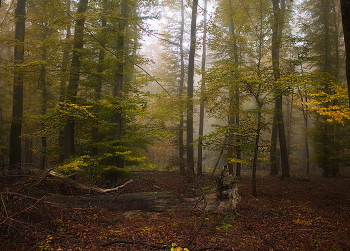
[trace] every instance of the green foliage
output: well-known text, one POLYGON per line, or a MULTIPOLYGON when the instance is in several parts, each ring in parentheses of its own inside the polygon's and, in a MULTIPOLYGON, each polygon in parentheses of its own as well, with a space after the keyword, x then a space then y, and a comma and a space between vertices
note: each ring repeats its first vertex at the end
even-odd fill
POLYGON ((236 220, 236 217, 234 216, 225 216, 223 219, 223 221, 220 227, 220 229, 226 231, 233 226, 230 223, 236 220))

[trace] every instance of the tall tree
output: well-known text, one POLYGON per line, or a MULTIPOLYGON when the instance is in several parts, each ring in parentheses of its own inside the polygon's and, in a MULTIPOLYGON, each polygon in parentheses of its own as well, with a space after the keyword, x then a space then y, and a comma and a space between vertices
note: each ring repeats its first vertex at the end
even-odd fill
MULTIPOLYGON (((100 40, 101 46, 99 52, 98 59, 97 74, 95 75, 96 81, 94 93, 94 99, 97 101, 101 99, 102 93, 103 77, 102 77, 104 69, 105 60, 106 48, 106 35, 107 21, 105 15, 105 13, 107 9, 107 5, 108 1, 107 0, 103 0, 102 3, 101 27, 102 31, 101 32, 99 42, 100 40)), ((92 136, 94 139, 94 143, 97 143, 99 138, 98 133, 99 135, 98 127, 96 126, 92 128, 92 136)), ((98 149, 97 145, 94 145, 92 149, 92 155, 98 155, 98 149)))
MULTIPOLYGON (((275 97, 274 122, 272 130, 271 143, 272 144, 270 157, 271 167, 270 175, 277 175, 277 156, 276 152, 277 150, 276 146, 277 140, 277 131, 280 144, 281 159, 282 171, 282 177, 290 177, 290 170, 288 156, 287 142, 285 132, 283 116, 283 109, 282 104, 283 98, 282 94, 283 90, 276 84, 275 88, 276 90, 275 97)), ((285 0, 272 0, 273 9, 272 38, 272 47, 271 51, 272 57, 272 65, 275 84, 280 78, 280 54, 281 42, 284 25, 284 16, 286 5, 285 0)))
MULTIPOLYGON (((314 83, 320 87, 317 93, 321 89, 325 94, 330 95, 334 93, 332 84, 341 78, 340 66, 339 39, 340 34, 338 27, 339 22, 338 1, 334 0, 309 0, 304 3, 304 8, 306 12, 311 18, 307 22, 303 30, 306 34, 306 38, 309 42, 309 45, 312 57, 309 57, 308 63, 313 67, 312 71, 318 74, 320 78, 314 83)), ((339 130, 337 125, 328 123, 326 116, 316 116, 315 128, 312 133, 313 143, 315 150, 316 161, 319 167, 324 170, 324 176, 336 175, 339 170, 339 150, 337 146, 339 140, 337 138, 341 136, 338 134, 339 130)), ((333 100, 334 101, 323 102, 321 106, 326 109, 339 101, 333 100)))
MULTIPOLYGON (((202 139, 204 131, 204 118, 205 112, 204 105, 204 101, 202 98, 200 101, 199 122, 199 129, 198 150, 197 171, 197 175, 201 176, 203 173, 203 144, 202 139)), ((205 73, 206 67, 207 45, 207 0, 205 0, 204 5, 204 10, 203 8, 204 14, 203 24, 204 26, 203 31, 202 48, 203 46, 202 53, 202 66, 201 64, 202 77, 201 88, 202 92, 205 87, 205 73)))
MULTIPOLYGON (((59 86, 59 102, 61 106, 63 105, 66 99, 66 86, 68 79, 67 73, 68 71, 69 60, 71 52, 71 41, 70 43, 71 37, 71 24, 70 19, 66 24, 65 30, 66 32, 64 42, 63 52, 62 52, 60 81, 59 86)), ((58 137, 59 147, 61 150, 58 158, 58 162, 61 163, 64 161, 65 155, 65 143, 64 130, 61 130, 58 137)), ((68 19, 67 15, 71 15, 71 0, 67 0, 66 5, 66 12, 67 14, 66 19, 68 19)))
POLYGON ((24 73, 23 69, 24 57, 24 50, 25 28, 26 6, 26 0, 17 0, 17 6, 15 12, 15 37, 14 60, 14 71, 13 94, 13 105, 11 126, 10 137, 10 168, 15 169, 20 168, 20 164, 22 163, 21 151, 22 153, 21 140, 22 128, 23 106, 23 95, 24 73))
POLYGON ((197 18, 197 1, 193 0, 192 3, 191 27, 190 37, 191 39, 190 46, 189 59, 188 68, 188 72, 187 95, 188 100, 187 115, 187 130, 186 128, 187 136, 187 167, 190 175, 193 176, 195 175, 194 170, 194 147, 193 143, 194 139, 194 113, 193 115, 194 109, 194 102, 193 98, 194 90, 195 56, 196 44, 196 38, 197 24, 196 26, 197 18))
MULTIPOLYGON (((83 52, 82 52, 84 44, 84 27, 86 18, 85 14, 87 10, 88 4, 88 0, 79 0, 77 12, 77 20, 76 20, 74 36, 73 53, 71 63, 69 82, 67 92, 66 101, 70 103, 75 104, 77 100, 77 95, 80 77, 80 71, 81 69, 83 52)), ((65 159, 72 157, 75 153, 75 123, 73 118, 66 124, 64 133, 65 151, 65 159)))
MULTIPOLYGON (((118 98, 119 102, 123 102, 123 99, 125 99, 125 89, 124 85, 125 79, 125 42, 126 44, 125 38, 128 10, 128 0, 122 0, 120 8, 120 17, 118 23, 118 31, 116 44, 116 48, 117 64, 116 69, 114 75, 114 79, 113 96, 118 98)), ((113 122, 116 123, 115 134, 115 140, 120 143, 123 135, 123 127, 125 124, 125 118, 122 109, 116 112, 113 122)), ((124 160, 119 156, 114 157, 114 165, 118 168, 124 168, 124 160)), ((112 172, 109 178, 111 187, 115 187, 117 180, 116 172, 112 172)))
MULTIPOLYGON (((231 46, 230 60, 232 61, 233 69, 233 75, 230 77, 234 80, 231 87, 229 89, 229 111, 228 122, 231 129, 230 136, 230 142, 232 142, 232 146, 228 150, 228 156, 232 159, 235 152, 237 160, 236 167, 236 173, 237 177, 240 177, 241 171, 241 162, 238 160, 241 160, 241 150, 239 144, 240 140, 238 136, 236 136, 232 130, 234 127, 238 128, 240 123, 240 89, 238 84, 239 74, 239 63, 238 40, 238 34, 236 30, 236 26, 234 18, 235 14, 234 12, 232 0, 230 0, 228 9, 229 13, 229 35, 232 41, 231 46)), ((233 163, 229 162, 228 164, 230 173, 233 173, 233 163)))
MULTIPOLYGON (((179 91, 179 95, 180 99, 182 98, 184 90, 185 75, 184 44, 185 13, 184 0, 181 0, 181 15, 180 36, 179 42, 180 58, 180 70, 179 91)), ((180 164, 180 172, 181 174, 185 174, 185 166, 184 155, 185 151, 184 144, 184 113, 183 115, 182 110, 181 108, 179 122, 178 143, 179 160, 180 164)))
POLYGON ((350 13, 350 0, 340 0, 341 7, 342 21, 343 30, 346 54, 346 74, 348 90, 349 102, 349 107, 350 105, 350 13))

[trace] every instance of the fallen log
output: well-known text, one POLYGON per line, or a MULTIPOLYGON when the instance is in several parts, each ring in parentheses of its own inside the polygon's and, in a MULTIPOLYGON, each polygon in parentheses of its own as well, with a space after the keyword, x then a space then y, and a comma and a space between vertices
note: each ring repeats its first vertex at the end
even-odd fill
POLYGON ((93 185, 81 183, 71 179, 69 175, 64 175, 59 173, 52 170, 50 172, 49 170, 49 175, 53 176, 61 180, 62 180, 71 185, 84 190, 94 191, 100 193, 107 193, 117 191, 122 188, 129 184, 130 183, 134 181, 131 179, 126 182, 122 185, 118 186, 114 188, 106 189, 98 187, 93 185))

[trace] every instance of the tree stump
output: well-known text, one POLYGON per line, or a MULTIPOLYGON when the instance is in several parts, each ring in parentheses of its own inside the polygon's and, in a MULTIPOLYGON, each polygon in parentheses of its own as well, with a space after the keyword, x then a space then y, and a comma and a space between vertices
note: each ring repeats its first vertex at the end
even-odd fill
POLYGON ((229 173, 228 169, 229 168, 225 165, 223 170, 217 181, 217 197, 220 202, 219 206, 219 210, 222 211, 235 211, 237 205, 241 198, 238 192, 238 183, 237 185, 238 180, 236 175, 232 174, 229 173))

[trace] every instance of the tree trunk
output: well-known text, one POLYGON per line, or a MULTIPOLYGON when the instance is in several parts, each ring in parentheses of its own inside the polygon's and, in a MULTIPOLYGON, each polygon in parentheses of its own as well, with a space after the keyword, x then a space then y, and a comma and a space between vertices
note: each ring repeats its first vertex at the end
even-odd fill
MULTIPOLYGON (((101 29, 102 27, 101 35, 101 40, 100 38, 101 47, 99 51, 99 56, 97 70, 96 81, 94 97, 95 101, 100 100, 101 96, 103 80, 102 76, 101 76, 104 70, 104 66, 103 66, 105 59, 105 47, 104 49, 106 42, 106 32, 105 30, 107 26, 107 22, 105 17, 104 17, 102 13, 101 24, 101 29)), ((94 156, 98 155, 98 149, 97 145, 99 138, 99 131, 97 126, 92 127, 92 135, 94 143, 94 145, 92 148, 92 155, 94 156)), ((106 10, 106 8, 107 0, 103 0, 102 6, 102 10, 106 10)))
MULTIPOLYGON (((201 176, 203 172, 203 164, 202 166, 203 154, 202 138, 204 131, 204 112, 205 114, 204 106, 204 102, 202 98, 200 101, 199 128, 198 150, 197 171, 197 176, 201 176)), ((204 91, 205 83, 205 73, 204 73, 206 69, 206 43, 207 37, 206 39, 207 33, 207 0, 205 0, 204 5, 204 18, 203 23, 204 21, 203 41, 202 64, 201 68, 202 74, 201 91, 204 91)))
POLYGON ((342 21, 343 30, 344 36, 345 47, 346 55, 346 74, 348 90, 349 102, 349 108, 350 106, 350 13, 350 0, 340 0, 341 7, 342 21))
MULTIPOLYGON (((77 100, 78 83, 80 78, 80 72, 82 60, 82 51, 84 43, 84 36, 85 14, 87 10, 88 0, 80 0, 78 6, 77 12, 78 16, 75 27, 74 39, 72 60, 71 63, 70 75, 68 87, 67 92, 67 96, 66 101, 75 104, 77 100)), ((72 118, 66 125, 64 135, 65 155, 65 159, 72 157, 75 153, 75 124, 72 118)))
POLYGON ((13 105, 11 126, 10 133, 10 169, 17 169, 21 168, 22 158, 21 151, 22 153, 21 140, 22 128, 23 106, 23 91, 24 75, 23 68, 22 64, 24 63, 24 50, 25 28, 26 6, 26 0, 17 0, 17 6, 15 12, 15 36, 14 59, 14 71, 13 94, 13 105))
MULTIPOLYGON (((239 126, 240 122, 240 91, 237 83, 230 91, 230 108, 229 110, 230 114, 229 118, 229 122, 231 126, 235 124, 235 125, 239 126)), ((233 51, 234 71, 234 75, 233 77, 235 80, 239 78, 238 65, 239 67, 238 48, 235 27, 235 21, 233 17, 234 12, 232 6, 232 1, 230 0, 229 5, 230 3, 230 27, 229 25, 230 32, 233 42, 233 48, 232 53, 233 51)), ((230 149, 228 155, 233 157, 234 153, 236 154, 236 157, 239 161, 241 158, 241 150, 239 144, 240 144, 240 140, 238 136, 235 136, 231 138, 233 144, 235 141, 235 146, 230 149)), ((236 176, 240 178, 241 172, 241 163, 237 162, 236 165, 236 176)), ((229 163, 229 172, 233 174, 233 164, 229 163)))
MULTIPOLYGON (((307 133, 309 126, 308 119, 308 115, 307 111, 308 107, 307 105, 302 105, 302 113, 304 121, 305 131, 305 146, 306 164, 306 174, 310 174, 310 155, 309 146, 308 133, 307 133)), ((304 102, 303 96, 302 95, 300 90, 299 88, 299 93, 301 98, 301 102, 304 102)), ((305 102, 307 102, 308 102, 307 95, 305 98, 305 102)))
MULTIPOLYGON (((272 62, 274 78, 274 81, 278 81, 280 78, 280 50, 284 19, 285 4, 284 0, 272 0, 273 6, 273 13, 272 36, 272 62)), ((290 176, 287 143, 285 133, 284 123, 283 119, 282 96, 280 88, 276 84, 276 93, 274 117, 277 120, 274 120, 274 124, 277 123, 278 129, 278 134, 280 145, 281 156, 282 178, 286 178, 290 176)), ((274 140, 274 138, 271 139, 274 140)))
MULTIPOLYGON (((125 40, 126 24, 128 0, 122 0, 121 2, 120 17, 118 30, 119 34, 118 35, 118 39, 116 44, 116 48, 118 60, 114 77, 115 77, 115 83, 113 93, 114 97, 118 97, 121 102, 125 98, 124 89, 124 74, 125 54, 124 49, 125 51, 125 40)), ((124 122, 123 112, 120 110, 116 112, 113 122, 116 124, 115 133, 115 140, 120 143, 123 133, 123 128, 125 121, 124 122)), ((117 178, 116 172, 112 171, 107 178, 110 180, 110 187, 112 188, 117 185, 117 178)), ((115 156, 113 165, 119 168, 124 168, 124 160, 119 156, 115 156)))
POLYGON ((193 0, 192 5, 191 33, 191 39, 189 56, 188 75, 187 98, 188 96, 187 119, 187 167, 190 175, 194 177, 194 151, 193 140, 194 142, 193 131, 194 128, 193 121, 194 116, 193 111, 193 104, 194 82, 195 51, 196 47, 196 32, 197 10, 197 1, 193 0))
MULTIPOLYGON (((42 101, 41 108, 41 114, 44 116, 47 112, 48 94, 46 79, 46 67, 47 66, 43 65, 41 67, 41 71, 39 81, 41 92, 41 97, 42 101)), ((44 170, 46 165, 47 140, 46 136, 42 136, 44 137, 41 137, 41 146, 42 150, 40 158, 39 167, 40 169, 44 170)), ((41 58, 45 63, 47 59, 47 48, 45 44, 43 49, 42 56, 41 58)), ((45 42, 47 36, 47 32, 45 31, 44 30, 43 38, 43 42, 45 42)), ((44 126, 43 124, 42 127, 44 126)))
POLYGON ((262 103, 258 100, 258 96, 256 96, 256 100, 258 108, 257 119, 257 126, 255 139, 254 152, 252 168, 252 195, 255 197, 257 197, 257 191, 256 176, 258 157, 259 150, 260 136, 261 129, 262 109, 262 103))
MULTIPOLYGON (((182 99, 184 88, 185 74, 184 53, 183 43, 184 37, 184 28, 185 22, 184 11, 184 0, 181 0, 181 15, 180 46, 180 70, 179 92, 179 98, 182 99)), ((183 107, 181 103, 180 105, 180 109, 179 130, 178 141, 180 168, 180 172, 181 174, 185 174, 185 170, 184 151, 185 153, 184 144, 184 122, 183 107)))
MULTIPOLYGON (((277 114, 278 113, 274 112, 272 129, 271 133, 271 137, 270 156, 270 175, 273 176, 277 176, 278 174, 278 167, 277 148, 278 130, 277 118, 277 114)), ((276 101, 275 103, 275 112, 276 110, 276 101)))
MULTIPOLYGON (((70 23, 68 23, 66 29, 66 34, 64 46, 62 59, 61 68, 59 91, 59 102, 60 106, 62 106, 67 97, 66 92, 66 84, 68 80, 67 72, 68 72, 69 59, 71 48, 70 37, 71 39, 71 27, 70 23)), ((59 146, 63 149, 65 148, 64 139, 64 130, 63 130, 59 132, 59 136, 58 142, 59 140, 59 146)), ((65 157, 64 151, 60 151, 58 159, 58 162, 61 163, 64 161, 64 157, 65 157)), ((67 0, 66 7, 67 5, 66 10, 69 15, 70 15, 70 9, 71 1, 67 0)))

